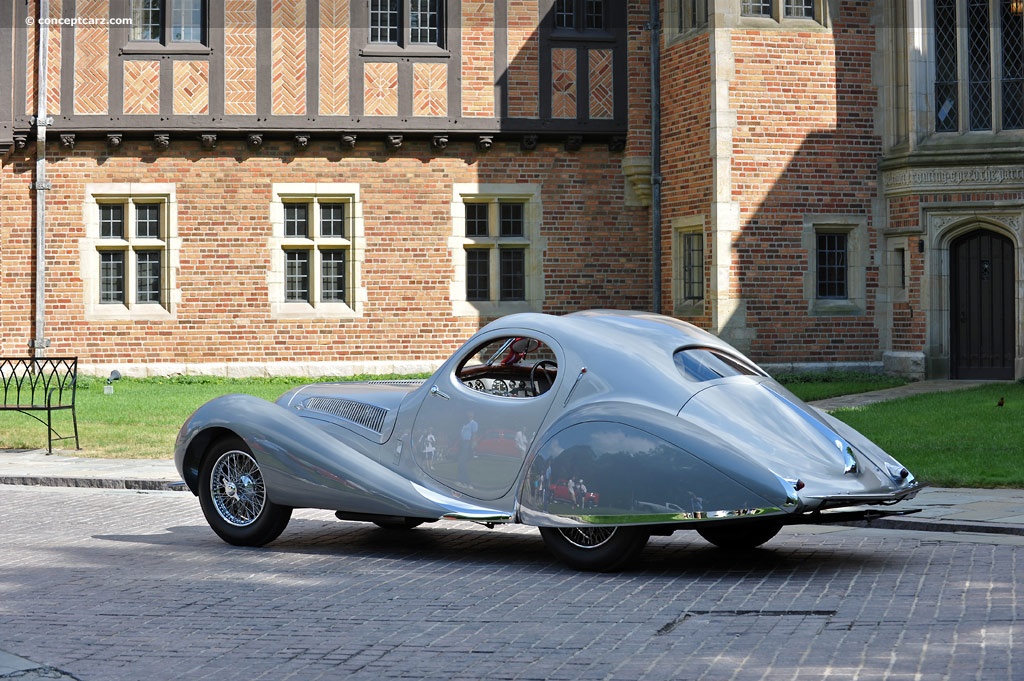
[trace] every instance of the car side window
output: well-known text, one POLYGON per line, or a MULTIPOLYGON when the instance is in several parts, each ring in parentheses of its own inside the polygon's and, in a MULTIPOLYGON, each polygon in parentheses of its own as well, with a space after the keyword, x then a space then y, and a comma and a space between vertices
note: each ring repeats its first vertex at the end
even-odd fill
POLYGON ((703 382, 730 376, 743 375, 761 375, 755 370, 736 359, 715 350, 707 348, 687 348, 677 351, 674 355, 675 364, 685 378, 694 381, 703 382))
POLYGON ((457 369, 456 376, 462 384, 478 392, 505 397, 530 398, 542 395, 553 387, 557 374, 558 366, 555 354, 545 343, 536 338, 521 336, 508 336, 489 340, 477 347, 466 361, 457 369))

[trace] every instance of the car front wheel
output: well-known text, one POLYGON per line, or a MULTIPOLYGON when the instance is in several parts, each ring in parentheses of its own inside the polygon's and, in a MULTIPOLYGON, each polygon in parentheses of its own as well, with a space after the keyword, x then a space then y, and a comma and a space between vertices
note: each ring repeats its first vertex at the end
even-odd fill
POLYGON ((202 509, 207 520, 214 532, 228 543, 240 546, 261 546, 277 538, 290 520, 291 508, 272 503, 268 497, 262 470, 245 442, 236 437, 227 437, 219 440, 211 447, 203 461, 200 472, 199 496, 202 509))
POLYGON ((774 522, 753 522, 746 524, 737 524, 724 527, 706 526, 698 527, 697 531, 704 539, 718 547, 729 550, 746 550, 758 547, 775 537, 781 529, 781 524, 774 522))
POLYGON ((543 539, 549 551, 557 558, 569 566, 579 570, 603 572, 617 571, 625 567, 637 556, 647 543, 649 534, 640 527, 539 527, 543 539))

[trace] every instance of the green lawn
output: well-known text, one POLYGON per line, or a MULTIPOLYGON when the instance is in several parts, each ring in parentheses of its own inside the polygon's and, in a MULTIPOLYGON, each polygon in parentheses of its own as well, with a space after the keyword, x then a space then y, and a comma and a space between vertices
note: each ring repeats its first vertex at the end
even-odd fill
POLYGON ((1001 487, 1024 488, 1024 382, 991 385, 953 392, 921 395, 860 408, 838 410, 834 415, 854 427, 902 462, 920 479, 936 486, 963 487, 1001 487), (1002 397, 1005 406, 996 406, 1002 397))
MULTIPOLYGON (((864 433, 910 468, 918 478, 939 486, 996 487, 1024 487, 1024 383, 1005 383, 949 393, 923 395, 862 408, 837 411, 835 415, 864 433), (995 406, 1004 397, 1005 407, 995 406)), ((190 412, 216 396, 231 393, 247 393, 270 399, 310 379, 292 378, 233 380, 202 377, 181 377, 172 379, 124 379, 115 383, 113 395, 104 395, 102 379, 82 378, 78 390, 78 414, 83 456, 119 458, 170 458, 178 429, 190 412)), ((901 380, 853 374, 830 374, 814 376, 781 376, 783 383, 804 400, 813 400, 900 385, 901 380)), ((19 413, 0 412, 0 448, 34 449, 46 447, 45 426, 19 413)), ((70 413, 62 412, 54 415, 58 431, 70 431, 70 413)))

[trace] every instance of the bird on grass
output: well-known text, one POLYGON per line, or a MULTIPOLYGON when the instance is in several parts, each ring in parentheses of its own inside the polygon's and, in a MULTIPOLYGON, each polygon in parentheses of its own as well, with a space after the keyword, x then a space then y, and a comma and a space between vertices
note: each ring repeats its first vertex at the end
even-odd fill
POLYGON ((1005 398, 1004 397, 1000 397, 999 401, 997 403, 997 407, 1001 407, 1004 406, 1005 402, 1005 398))

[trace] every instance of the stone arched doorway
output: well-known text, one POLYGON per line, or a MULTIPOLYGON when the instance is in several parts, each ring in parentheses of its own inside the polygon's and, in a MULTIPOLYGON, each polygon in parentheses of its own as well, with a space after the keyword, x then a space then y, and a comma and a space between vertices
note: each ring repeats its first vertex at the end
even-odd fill
POLYGON ((1015 337, 1015 254, 1012 239, 990 230, 976 229, 959 236, 950 243, 950 376, 955 379, 1010 380, 1014 379, 1015 337))

